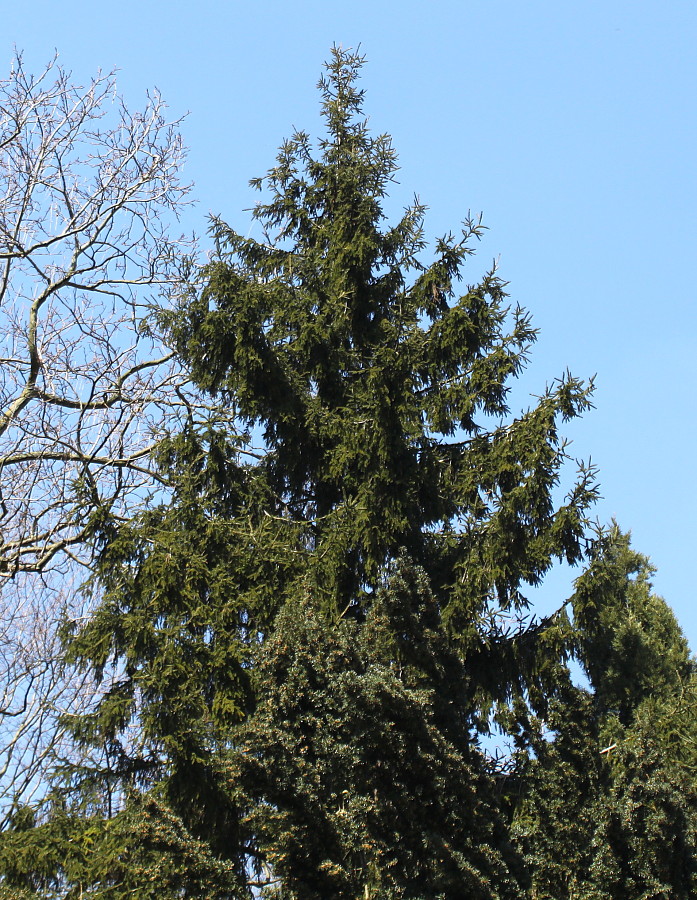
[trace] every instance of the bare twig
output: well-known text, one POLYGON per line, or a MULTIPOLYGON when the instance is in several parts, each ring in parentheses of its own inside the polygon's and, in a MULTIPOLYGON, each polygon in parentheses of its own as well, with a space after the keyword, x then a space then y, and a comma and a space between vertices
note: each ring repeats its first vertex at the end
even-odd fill
POLYGON ((8 79, 0 81, 0 586, 0 791, 10 802, 26 801, 42 790, 42 773, 63 744, 60 715, 86 708, 91 698, 87 683, 64 667, 56 627, 63 613, 79 614, 84 601, 78 590, 81 565, 89 564, 88 534, 91 508, 104 504, 121 517, 166 489, 166 474, 155 472, 148 456, 156 439, 186 413, 187 381, 163 341, 140 326, 151 308, 177 290, 194 245, 170 234, 188 197, 188 187, 179 181, 184 152, 177 122, 168 121, 165 106, 157 92, 148 96, 143 110, 131 113, 116 95, 113 75, 99 75, 85 86, 75 86, 55 60, 36 78, 27 73, 18 58, 8 79))

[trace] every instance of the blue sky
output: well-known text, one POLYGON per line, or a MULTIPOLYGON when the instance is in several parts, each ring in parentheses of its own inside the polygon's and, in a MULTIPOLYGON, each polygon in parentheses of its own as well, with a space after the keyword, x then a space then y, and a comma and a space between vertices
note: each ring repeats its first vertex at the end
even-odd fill
MULTIPOLYGON (((190 113, 182 129, 190 151, 187 171, 198 199, 186 226, 203 233, 209 211, 246 233, 252 196, 246 182, 271 167, 278 144, 297 126, 315 132, 318 126, 316 82, 332 42, 361 47, 368 59, 363 80, 372 127, 392 134, 402 167, 387 208, 395 214, 417 194, 429 206, 428 233, 433 236, 456 228, 469 209, 482 212, 489 230, 471 267, 471 281, 497 256, 513 300, 530 309, 541 335, 518 396, 521 402, 567 368, 579 376, 596 375, 596 409, 568 430, 574 454, 598 465, 603 497, 596 514, 632 530, 636 548, 649 554, 657 568, 655 587, 674 606, 693 648, 697 650, 697 615, 690 572, 697 529, 695 386, 697 379, 697 310, 695 280, 697 161, 697 6, 693 0, 562 3, 545 0, 442 0, 437 4, 377 0, 348 3, 258 0, 257 4, 200 0, 196 3, 122 0, 118 5, 35 0, 30 9, 3 3, 2 71, 8 72, 14 45, 24 52, 26 69, 37 70, 58 50, 61 62, 80 81, 100 69, 119 68, 118 85, 131 107, 141 104, 146 89, 158 86, 175 115, 190 113)), ((564 592, 563 579, 557 578, 553 590, 564 592)))

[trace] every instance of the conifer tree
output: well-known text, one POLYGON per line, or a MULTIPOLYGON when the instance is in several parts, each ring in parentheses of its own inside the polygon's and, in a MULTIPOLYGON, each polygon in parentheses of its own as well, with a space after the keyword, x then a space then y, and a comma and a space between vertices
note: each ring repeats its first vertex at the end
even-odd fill
POLYGON ((512 837, 522 853, 531 881, 531 897, 535 900, 570 900, 578 897, 578 883, 583 881, 593 858, 591 846, 596 828, 599 802, 604 786, 605 769, 600 751, 597 720, 591 694, 568 685, 551 709, 545 724, 531 734, 526 749, 528 757, 526 764, 519 763, 511 792, 515 798, 512 826, 512 837))
POLYGON ((667 756, 661 742, 645 732, 632 728, 615 749, 609 762, 608 787, 600 802, 594 805, 596 824, 590 848, 590 866, 581 876, 576 896, 581 900, 642 900, 646 897, 654 897, 658 900, 690 900, 697 890, 697 793, 694 780, 686 769, 667 756))
POLYGON ((521 898, 526 875, 500 814, 494 772, 471 738, 472 696, 466 669, 447 637, 424 573, 402 556, 386 586, 379 590, 363 626, 349 620, 331 624, 306 600, 283 609, 274 635, 263 649, 258 680, 259 706, 239 735, 243 739, 232 755, 234 779, 251 803, 247 824, 256 847, 258 868, 267 874, 269 895, 279 882, 288 896, 312 900, 328 897, 344 900, 379 898, 521 898))
POLYGON ((697 720, 695 713, 695 666, 683 634, 668 604, 653 592, 650 579, 654 571, 647 558, 630 547, 630 537, 614 525, 596 541, 587 570, 577 581, 573 604, 578 636, 579 655, 591 683, 606 763, 605 789, 595 805, 596 827, 592 841, 590 870, 579 894, 584 900, 605 897, 631 900, 650 896, 674 900, 692 897, 697 889, 697 790, 694 767, 697 720))
POLYGON ((593 543, 587 568, 577 580, 572 599, 576 653, 589 679, 588 689, 561 689, 546 726, 552 733, 531 739, 534 754, 518 777, 519 801, 513 818, 513 834, 525 858, 532 881, 532 896, 538 900, 582 900, 692 897, 697 886, 697 806, 695 738, 697 734, 694 663, 676 619, 665 601, 654 593, 649 579, 653 569, 646 557, 632 549, 629 537, 614 524, 593 543))
POLYGON ((577 635, 578 655, 591 683, 600 715, 616 717, 623 726, 631 725, 642 703, 649 698, 660 702, 679 692, 690 680, 693 668, 687 643, 671 609, 664 600, 652 591, 650 579, 655 570, 646 557, 630 548, 630 534, 623 533, 614 522, 608 531, 600 534, 594 543, 588 567, 577 581, 572 603, 577 635))
MULTIPOLYGON (((567 453, 557 426, 590 406, 590 388, 568 374, 550 385, 529 409, 514 417, 507 404, 511 382, 521 372, 536 334, 525 312, 507 303, 505 287, 494 270, 466 286, 463 269, 483 226, 467 218, 462 235, 444 235, 427 264, 423 206, 416 202, 395 225, 386 225, 382 205, 398 164, 389 137, 370 135, 357 82, 362 57, 335 48, 320 86, 326 134, 315 151, 308 135, 299 131, 284 143, 272 171, 254 184, 265 193, 253 216, 264 237, 244 238, 218 219, 212 225, 217 251, 175 309, 159 318, 194 384, 210 400, 206 408, 192 409, 186 428, 161 440, 157 457, 175 485, 173 496, 127 523, 103 511, 92 519, 99 558, 91 584, 101 600, 92 618, 66 627, 69 659, 93 672, 102 685, 93 709, 74 725, 74 738, 103 756, 91 773, 68 772, 68 785, 102 785, 104 804, 88 805, 108 826, 110 797, 122 803, 133 792, 150 792, 191 840, 234 873, 231 886, 242 883, 259 850, 287 880, 282 896, 314 897, 321 884, 353 897, 357 884, 381 897, 418 897, 415 886, 396 867, 414 865, 434 896, 454 896, 460 883, 474 897, 514 896, 520 887, 491 796, 491 780, 476 749, 476 731, 487 726, 490 704, 514 699, 544 713, 565 669, 568 633, 563 617, 530 625, 526 586, 538 584, 557 558, 576 563, 584 555, 586 510, 595 497, 593 473, 583 468, 561 506, 553 501, 567 453), (325 685, 309 692, 307 716, 330 719, 348 704, 347 685, 355 681, 365 717, 383 704, 399 709, 426 741, 413 755, 426 766, 422 782, 407 761, 415 735, 397 727, 393 737, 365 721, 352 753, 367 760, 370 742, 383 741, 387 770, 396 774, 404 760, 404 807, 396 806, 400 829, 414 809, 406 800, 433 788, 427 838, 415 822, 404 845, 386 830, 393 806, 381 804, 379 772, 340 788, 348 770, 335 759, 339 738, 324 750, 329 772, 321 801, 307 807, 308 779, 281 784, 298 760, 302 710, 295 710, 277 750, 269 739, 280 727, 268 704, 284 692, 280 678, 323 674, 325 685), (338 864, 336 854, 320 859, 299 808, 315 810, 319 829, 330 817, 338 853, 352 834, 336 825, 344 789, 355 792, 355 833, 373 844, 342 872, 321 867, 338 864), (382 588, 401 552, 420 575, 419 597, 438 613, 435 644, 419 643, 419 629, 396 629, 414 595, 393 588, 389 616, 382 588), (464 810, 441 809, 455 836, 452 849, 436 819, 458 765, 464 777, 452 787, 464 810), (240 768, 238 750, 250 743, 259 748, 256 767, 240 768), (273 809, 293 827, 276 833, 258 811, 273 809), (305 669, 297 669, 305 641, 313 651, 305 669), (402 635, 413 641, 401 675, 402 635), (447 662, 454 674, 447 686, 438 673, 447 662), (287 635, 293 665, 281 667, 287 635), (300 879, 293 858, 310 867, 300 879), (486 861, 476 839, 493 849, 486 861), (229 432, 230 409, 240 427, 229 432), (346 646, 356 628, 356 649, 346 646)), ((70 814, 79 822, 86 808, 73 799, 70 814)), ((187 883, 182 896, 202 896, 202 889, 187 883)))

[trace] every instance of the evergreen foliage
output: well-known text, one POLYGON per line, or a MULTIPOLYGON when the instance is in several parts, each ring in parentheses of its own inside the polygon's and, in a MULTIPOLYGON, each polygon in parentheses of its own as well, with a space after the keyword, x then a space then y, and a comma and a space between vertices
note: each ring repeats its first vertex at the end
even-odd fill
POLYGON ((182 822, 153 795, 134 795, 125 809, 110 818, 86 808, 69 810, 61 803, 54 804, 47 819, 37 825, 30 810, 20 810, 0 843, 0 869, 3 875, 0 891, 1 900, 21 900, 33 897, 60 898, 64 900, 81 900, 93 897, 102 900, 124 900, 135 897, 144 900, 177 900, 182 897, 199 897, 211 900, 230 900, 244 895, 240 879, 233 866, 215 857, 208 846, 193 838, 182 822))
POLYGON ((471 738, 472 689, 464 665, 450 646, 424 573, 402 557, 388 585, 379 592, 362 627, 350 621, 331 624, 306 600, 283 609, 274 635, 264 649, 259 670, 259 706, 241 733, 235 781, 254 802, 249 815, 249 827, 266 870, 282 883, 289 896, 311 900, 329 897, 345 900, 377 898, 520 898, 523 866, 512 848, 498 805, 492 772, 471 738))
POLYGON ((362 112, 363 96, 355 84, 362 59, 336 49, 320 86, 327 134, 314 157, 308 136, 299 132, 283 145, 275 168, 257 184, 269 193, 253 214, 265 239, 243 238, 219 221, 212 226, 218 253, 164 323, 197 388, 211 395, 210 415, 193 414, 187 429, 162 441, 159 459, 178 483, 174 499, 126 524, 105 517, 96 534, 102 550, 94 578, 104 598, 91 620, 77 628, 69 644, 72 659, 110 681, 94 711, 76 727, 77 739, 109 749, 109 779, 123 787, 162 782, 165 798, 196 836, 242 866, 237 807, 226 801, 217 759, 255 702, 249 679, 256 644, 273 632, 278 611, 308 593, 327 620, 364 619, 386 570, 403 547, 424 571, 451 639, 458 645, 486 721, 488 703, 527 688, 543 703, 542 684, 555 673, 536 633, 516 626, 528 607, 521 587, 538 583, 557 557, 574 563, 582 556, 585 512, 595 495, 591 472, 584 471, 563 505, 555 509, 552 496, 567 455, 556 426, 589 406, 589 388, 569 376, 554 384, 531 410, 508 419, 509 380, 519 373, 535 335, 526 313, 506 306, 504 286, 493 271, 457 298, 460 273, 482 226, 469 220, 462 236, 438 240, 434 263, 422 264, 424 207, 416 203, 393 227, 383 227, 382 200, 397 168, 389 138, 370 136, 362 112), (234 410, 241 432, 231 435, 216 425, 215 403, 234 410), (515 635, 502 626, 510 614, 515 635))
POLYGON ((595 833, 598 802, 604 786, 603 760, 599 752, 598 729, 591 696, 581 689, 567 688, 563 698, 553 705, 546 725, 555 736, 538 731, 531 740, 532 755, 524 770, 517 774, 516 788, 520 793, 513 823, 512 834, 523 855, 532 879, 532 897, 536 900, 569 900, 577 897, 578 882, 583 879, 593 859, 591 844, 595 833))
POLYGON ((591 845, 591 866, 577 896, 586 900, 632 900, 651 897, 660 900, 686 900, 695 896, 697 889, 697 798, 693 779, 670 759, 649 735, 631 733, 619 747, 612 765, 609 790, 602 803, 595 803, 597 822, 591 845))
POLYGON ((623 534, 614 523, 607 533, 598 535, 587 569, 577 582, 572 603, 578 636, 578 654, 590 681, 598 704, 603 713, 615 715, 622 725, 631 724, 642 702, 650 697, 664 701, 690 681, 692 663, 686 641, 672 612, 664 600, 653 593, 649 579, 654 571, 646 557, 631 549, 628 534, 623 534))
POLYGON ((572 900, 684 898, 695 896, 697 871, 697 794, 695 790, 695 673, 683 634, 665 601, 653 593, 649 579, 652 569, 646 557, 631 549, 629 537, 614 526, 597 536, 586 571, 577 579, 571 602, 574 613, 576 651, 588 676, 590 690, 577 689, 557 701, 547 725, 553 734, 531 740, 534 755, 518 778, 523 794, 514 816, 513 832, 533 878, 532 896, 538 900, 572 900))
POLYGON ((525 605, 518 592, 521 582, 536 583, 555 557, 579 559, 583 512, 594 495, 587 476, 575 487, 567 504, 555 511, 550 496, 565 457, 557 435, 557 419, 573 417, 588 406, 588 389, 571 377, 555 385, 534 409, 511 423, 487 431, 491 418, 507 416, 508 380, 519 373, 535 335, 527 315, 506 305, 503 284, 492 271, 457 300, 455 293, 471 240, 482 232, 479 222, 468 220, 462 237, 447 236, 437 242, 435 262, 422 264, 424 207, 416 203, 394 227, 383 228, 381 202, 397 168, 389 138, 371 136, 362 115, 362 93, 355 85, 361 58, 337 50, 320 85, 328 134, 315 158, 307 135, 299 132, 283 145, 276 168, 256 184, 271 196, 253 214, 266 239, 243 238, 219 221, 213 225, 218 255, 204 273, 204 287, 168 321, 178 349, 199 387, 233 406, 242 424, 263 431, 262 459, 247 472, 268 514, 298 526, 304 579, 332 617, 365 605, 384 568, 402 546, 426 569, 450 620, 471 625, 493 601, 507 608, 525 605))
POLYGON ((477 218, 436 242, 433 261, 425 263, 424 207, 416 201, 395 225, 386 225, 382 203, 398 166, 389 138, 370 135, 357 82, 362 57, 335 48, 320 86, 326 133, 316 150, 302 131, 283 144, 274 169, 254 183, 265 194, 253 214, 261 238, 243 237, 218 219, 212 225, 216 253, 159 323, 206 403, 191 412, 183 431, 162 436, 155 459, 174 486, 172 494, 128 522, 101 508, 92 518, 97 561, 86 589, 100 600, 90 618, 65 624, 66 659, 93 674, 99 687, 93 707, 71 725, 74 737, 99 762, 90 770, 65 769, 38 818, 23 810, 0 840, 1 891, 16 897, 171 897, 381 900, 444 898, 553 898, 628 897, 689 896, 693 878, 695 755, 678 749, 684 735, 697 736, 694 676, 686 645, 669 609, 649 588, 650 567, 616 528, 599 536, 567 608, 540 622, 531 621, 527 589, 538 584, 557 559, 579 564, 587 554, 587 512, 596 495, 592 471, 582 466, 563 503, 556 492, 568 452, 557 428, 589 407, 591 387, 568 375, 551 384, 529 409, 514 417, 507 398, 536 337, 527 313, 509 304, 496 271, 465 287, 464 266, 483 227, 477 218), (500 772, 480 749, 493 712, 518 745, 511 774, 500 772), (573 687, 566 663, 575 653, 588 675, 591 690, 573 687), (662 735, 648 741, 650 719, 661 722, 662 735), (601 754, 606 739, 622 750, 601 754))

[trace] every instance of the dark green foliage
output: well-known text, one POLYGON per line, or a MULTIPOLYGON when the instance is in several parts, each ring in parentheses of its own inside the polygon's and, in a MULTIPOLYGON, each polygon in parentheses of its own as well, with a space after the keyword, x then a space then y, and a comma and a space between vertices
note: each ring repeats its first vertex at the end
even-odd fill
POLYGON ((550 495, 565 456, 557 435, 557 420, 575 416, 588 406, 588 389, 570 377, 555 385, 532 411, 505 426, 492 427, 491 417, 507 417, 508 380, 520 372, 535 334, 525 313, 506 305, 503 283, 492 272, 457 298, 458 279, 482 226, 469 220, 461 237, 446 236, 437 243, 435 262, 422 264, 424 208, 416 203, 394 227, 383 227, 382 199, 397 168, 389 138, 371 136, 362 115, 362 93, 355 87, 360 58, 337 50, 320 85, 328 134, 315 157, 308 136, 299 132, 283 145, 275 168, 256 184, 270 195, 253 213, 266 239, 244 238, 219 221, 212 226, 219 253, 203 274, 203 288, 167 320, 178 350, 200 388, 231 404, 243 425, 263 431, 265 454, 251 477, 262 482, 269 513, 302 526, 307 574, 318 602, 333 615, 364 606, 384 567, 402 546, 425 568, 455 630, 465 631, 492 602, 507 608, 525 605, 518 591, 522 582, 537 583, 555 557, 579 559, 584 510, 594 494, 586 476, 572 492, 568 504, 555 511, 550 495))
POLYGON ((239 875, 234 868, 213 856, 209 847, 194 839, 179 819, 152 795, 134 796, 124 810, 110 819, 86 810, 69 812, 62 804, 54 805, 45 823, 36 825, 31 812, 21 809, 8 830, 0 836, 0 866, 3 876, 0 892, 1 900, 20 900, 33 897, 48 897, 63 900, 81 900, 93 897, 102 900, 177 900, 183 896, 206 898, 210 900, 231 900, 245 895, 239 875))
POLYGON ((578 637, 578 654, 592 685, 601 713, 615 715, 622 725, 630 725, 643 701, 650 697, 659 700, 668 699, 689 682, 693 668, 686 641, 672 612, 663 599, 652 593, 649 579, 653 571, 646 557, 631 549, 628 534, 623 534, 614 523, 609 532, 599 535, 595 543, 588 568, 578 580, 572 602, 578 637))
POLYGON ((294 572, 292 527, 264 515, 263 501, 242 494, 245 476, 234 461, 235 445, 211 430, 200 436, 188 431, 160 445, 160 460, 175 477, 176 491, 173 501, 100 535, 103 546, 95 578, 105 592, 103 600, 87 624, 69 636, 69 657, 84 665, 89 664, 106 684, 95 711, 70 724, 78 742, 104 747, 110 765, 100 773, 106 787, 144 787, 157 782, 167 802, 197 836, 204 837, 222 857, 239 859, 238 810, 224 797, 217 758, 235 726, 251 709, 250 650, 262 628, 268 626, 283 590, 294 572), (132 743, 133 723, 137 723, 138 742, 132 743))
POLYGON ((592 697, 579 693, 579 705, 566 707, 553 723, 560 730, 552 743, 536 746, 538 753, 523 776, 525 799, 518 808, 512 835, 522 852, 532 879, 531 897, 540 900, 641 900, 648 898, 683 900, 693 897, 697 888, 697 796, 694 780, 684 768, 671 759, 651 736, 638 731, 626 732, 622 741, 601 753, 597 737, 597 723, 588 715, 592 697))
POLYGON ((125 524, 105 517, 95 535, 101 551, 93 580, 103 599, 92 619, 74 630, 69 642, 70 658, 110 682, 94 712, 75 727, 76 738, 108 750, 111 782, 133 786, 161 782, 165 798, 196 836, 207 840, 224 856, 241 860, 236 807, 226 803, 216 761, 255 702, 250 680, 251 652, 275 627, 277 612, 308 592, 327 619, 365 618, 384 573, 402 547, 425 572, 452 642, 458 643, 485 721, 489 702, 517 693, 543 704, 563 641, 521 624, 528 603, 520 588, 538 582, 557 557, 574 562, 582 555, 585 510, 595 496, 590 473, 584 471, 563 506, 555 508, 552 498, 566 454, 556 426, 589 406, 589 389, 570 376, 557 383, 527 413, 510 420, 507 404, 508 380, 519 373, 535 335, 525 314, 506 305, 504 286, 493 272, 457 297, 461 269, 482 226, 470 220, 461 237, 446 236, 437 243, 435 262, 421 263, 423 206, 414 205, 394 227, 384 227, 381 202, 397 167, 388 137, 371 137, 362 116, 362 94, 355 85, 361 58, 336 50, 321 85, 327 133, 315 157, 308 137, 300 132, 282 146, 277 166, 259 183, 269 194, 253 213, 265 239, 243 238, 219 221, 212 226, 218 252, 176 310, 161 317, 197 388, 211 396, 208 412, 193 413, 182 433, 163 441, 158 458, 174 487, 172 500, 125 524), (221 425, 231 409, 240 432, 233 435, 221 425), (512 633, 503 628, 501 614, 511 615, 512 633))
POLYGON ((0 843, 3 890, 47 897, 251 897, 254 889, 278 900, 523 897, 565 899, 595 896, 605 882, 612 897, 688 896, 692 883, 694 773, 697 767, 697 725, 692 709, 697 691, 685 643, 667 606, 650 592, 648 564, 616 529, 598 538, 568 607, 540 622, 531 619, 527 593, 559 559, 578 564, 588 550, 586 512, 596 496, 592 471, 583 468, 560 506, 557 491, 567 452, 558 427, 590 406, 590 388, 567 374, 515 418, 507 397, 536 337, 526 313, 508 305, 504 285, 493 270, 466 286, 463 270, 483 226, 469 218, 461 236, 445 235, 425 263, 424 208, 417 201, 393 227, 385 223, 381 205, 397 168, 389 138, 368 133, 357 83, 361 58, 336 49, 320 86, 327 134, 316 149, 301 131, 282 146, 275 168, 254 184, 266 193, 253 215, 259 238, 245 238, 217 219, 211 228, 217 250, 176 307, 158 317, 201 399, 179 433, 162 438, 156 460, 169 490, 129 522, 104 509, 94 515, 95 567, 87 588, 99 600, 90 619, 66 624, 66 659, 93 674, 99 686, 93 708, 73 723, 73 734, 100 765, 62 773, 63 802, 7 832, 0 843), (510 774, 495 770, 479 748, 493 712, 517 744, 510 774), (566 664, 573 653, 583 663, 592 690, 573 688, 566 664), (127 797, 123 810, 112 812, 110 800, 127 797), (605 740, 623 748, 602 755, 605 740))
POLYGON ((403 558, 388 587, 380 591, 363 627, 347 621, 329 625, 308 599, 289 606, 281 614, 275 635, 264 648, 258 674, 260 699, 257 711, 242 730, 243 741, 236 754, 236 780, 255 801, 248 821, 264 868, 297 900, 368 900, 372 898, 521 898, 521 864, 510 847, 503 820, 497 812, 494 779, 470 735, 471 690, 464 666, 451 649, 424 575, 403 558))
POLYGON ((512 830, 531 872, 535 900, 644 900, 648 898, 686 898, 694 896, 697 876, 697 792, 695 784, 695 736, 697 732, 694 668, 683 636, 668 605, 651 591, 649 560, 630 548, 629 537, 614 525, 594 543, 589 567, 577 581, 572 603, 575 619, 575 644, 593 690, 561 691, 547 724, 551 731, 548 740, 532 738, 533 756, 518 775, 519 797, 512 830))
POLYGON ((594 804, 597 824, 590 849, 592 862, 577 896, 583 900, 642 900, 649 897, 658 900, 690 900, 697 891, 697 795, 693 779, 663 753, 651 737, 643 734, 632 734, 615 750, 610 778, 611 787, 601 803, 594 804))
POLYGON ((653 570, 646 558, 630 548, 629 536, 614 526, 596 542, 590 565, 578 582, 572 602, 577 626, 579 654, 594 690, 597 722, 607 754, 606 790, 594 807, 598 823, 592 842, 592 862, 588 884, 579 896, 591 898, 610 897, 619 900, 650 897, 678 900, 694 896, 697 885, 697 793, 694 778, 694 736, 697 723, 694 704, 695 684, 694 666, 684 637, 667 603, 652 592, 649 579, 653 570))
POLYGON ((552 707, 546 726, 549 730, 546 734, 539 732, 531 740, 533 753, 527 765, 516 774, 516 786, 520 792, 513 825, 513 837, 523 854, 532 879, 531 896, 537 900, 567 900, 577 897, 578 883, 583 879, 593 857, 591 845, 595 831, 599 800, 605 781, 603 758, 599 752, 598 728, 591 696, 583 690, 569 687, 552 707))

